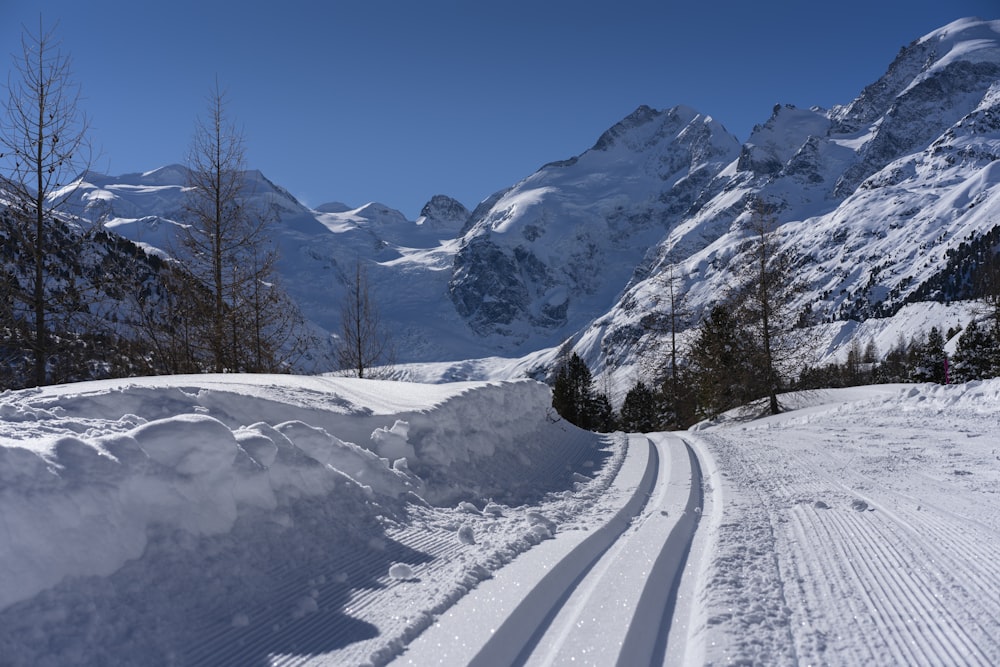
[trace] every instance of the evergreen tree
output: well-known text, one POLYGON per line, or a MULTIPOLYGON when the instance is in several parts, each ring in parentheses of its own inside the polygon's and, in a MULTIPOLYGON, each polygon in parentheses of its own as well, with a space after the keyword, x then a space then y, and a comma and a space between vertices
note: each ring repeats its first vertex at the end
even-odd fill
POLYGON ((932 327, 924 343, 916 347, 916 354, 911 375, 912 380, 916 382, 929 382, 944 384, 946 380, 946 365, 947 361, 944 349, 944 339, 937 327, 932 327))
POLYGON ((614 412, 607 395, 596 391, 593 385, 592 374, 584 361, 574 352, 559 368, 554 379, 552 405, 559 415, 571 423, 585 429, 606 432, 614 430, 615 426, 614 412))
POLYGON ((552 404, 558 414, 571 423, 582 427, 584 418, 588 412, 588 405, 590 398, 592 376, 585 362, 574 352, 558 369, 554 380, 552 404))
POLYGON ((896 344, 886 355, 882 362, 876 365, 873 372, 873 382, 880 383, 910 382, 912 368, 910 359, 912 342, 908 345, 900 333, 896 344))
POLYGON ((700 324, 690 350, 691 384, 697 400, 696 415, 701 418, 710 417, 747 403, 756 398, 767 395, 760 368, 755 362, 760 356, 760 350, 754 345, 755 340, 739 323, 728 306, 719 304, 700 324))
POLYGON ((998 352, 996 338, 987 330, 980 328, 976 321, 972 320, 960 335, 951 368, 952 381, 958 383, 989 378, 994 376, 993 362, 998 352))
POLYGON ((656 395, 645 383, 639 381, 626 393, 620 412, 619 426, 623 431, 643 433, 659 430, 659 407, 656 395))
POLYGON ((603 433, 607 433, 616 430, 618 422, 609 398, 606 393, 592 391, 591 399, 588 405, 589 408, 584 418, 584 428, 603 433))

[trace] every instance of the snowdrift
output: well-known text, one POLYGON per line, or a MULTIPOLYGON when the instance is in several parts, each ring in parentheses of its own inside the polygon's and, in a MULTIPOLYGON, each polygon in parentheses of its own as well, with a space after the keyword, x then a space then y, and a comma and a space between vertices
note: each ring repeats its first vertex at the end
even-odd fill
POLYGON ((573 480, 564 463, 575 455, 559 445, 571 427, 548 416, 549 389, 540 383, 463 383, 433 386, 346 379, 278 376, 195 376, 108 381, 0 394, 0 564, 0 609, 31 597, 71 576, 108 576, 144 554, 152 534, 183 535, 188 539, 231 533, 239 522, 292 526, 295 503, 308 499, 323 505, 322 516, 335 516, 345 539, 401 512, 407 501, 437 504, 467 501, 483 505, 489 497, 517 504, 559 486, 571 488, 573 480))

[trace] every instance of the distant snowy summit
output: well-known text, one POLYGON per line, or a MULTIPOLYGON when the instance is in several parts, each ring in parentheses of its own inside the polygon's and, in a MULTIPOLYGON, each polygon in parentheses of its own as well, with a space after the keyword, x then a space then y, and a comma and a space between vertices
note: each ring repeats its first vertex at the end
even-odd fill
POLYGON ((739 142, 716 121, 685 106, 659 111, 643 106, 603 134, 591 149, 571 159, 548 164, 524 180, 487 200, 474 211, 456 257, 450 292, 455 308, 481 336, 508 336, 518 341, 551 340, 553 332, 576 329, 602 314, 625 285, 648 248, 662 238, 692 204, 703 188, 738 154, 739 142))

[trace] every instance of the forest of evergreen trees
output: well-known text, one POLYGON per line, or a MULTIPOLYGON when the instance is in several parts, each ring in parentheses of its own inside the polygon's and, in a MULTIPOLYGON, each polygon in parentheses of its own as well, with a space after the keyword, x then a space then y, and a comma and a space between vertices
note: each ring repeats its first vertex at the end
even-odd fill
MULTIPOLYGON (((637 381, 627 392, 618 413, 611 409, 608 396, 599 391, 585 363, 575 353, 559 367, 553 382, 553 406, 562 417, 581 427, 601 432, 615 431, 638 432, 684 429, 697 422, 737 408, 746 408, 748 417, 767 413, 767 393, 758 370, 753 365, 754 352, 733 321, 718 308, 702 324, 680 372, 680 382, 671 382, 667 371, 651 382, 637 381)), ((1000 377, 1000 328, 988 318, 970 320, 964 328, 941 332, 936 326, 907 340, 901 339, 882 356, 871 342, 862 347, 857 340, 851 346, 844 362, 817 366, 805 365, 793 376, 782 382, 781 391, 809 390, 889 383, 923 383, 952 384, 1000 377), (945 343, 957 337, 955 352, 949 356, 945 351, 945 343)))

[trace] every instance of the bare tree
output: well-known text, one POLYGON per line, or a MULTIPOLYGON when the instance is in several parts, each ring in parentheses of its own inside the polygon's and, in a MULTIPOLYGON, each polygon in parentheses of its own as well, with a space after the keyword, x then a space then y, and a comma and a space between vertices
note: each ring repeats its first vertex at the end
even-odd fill
POLYGON ((664 352, 659 352, 655 361, 655 367, 652 374, 662 380, 662 391, 664 407, 668 414, 663 415, 665 423, 673 427, 680 427, 690 421, 691 414, 693 407, 690 388, 684 386, 678 341, 678 335, 685 330, 691 315, 685 304, 687 295, 679 284, 681 278, 675 272, 675 267, 671 264, 667 270, 659 273, 655 279, 659 288, 656 298, 658 303, 662 303, 668 310, 660 316, 643 319, 644 328, 668 340, 669 348, 664 352))
POLYGON ((269 229, 276 216, 270 211, 250 206, 246 189, 245 146, 243 135, 227 118, 225 95, 217 82, 209 98, 207 115, 198 121, 188 160, 189 178, 185 225, 180 235, 180 249, 176 254, 184 271, 193 276, 203 288, 189 293, 200 326, 199 353, 207 357, 210 368, 218 373, 228 370, 251 371, 278 370, 277 352, 289 332, 281 312, 270 309, 280 303, 284 308, 291 307, 274 282, 276 253, 268 236, 269 229))
POLYGON ((36 385, 46 384, 48 361, 54 351, 50 333, 51 319, 58 308, 63 315, 70 315, 76 308, 66 302, 75 296, 74 285, 68 284, 53 258, 61 243, 59 229, 64 227, 56 216, 76 190, 71 181, 88 169, 90 156, 86 139, 88 123, 79 108, 80 88, 72 80, 69 58, 60 51, 52 29, 45 30, 40 18, 38 33, 22 30, 21 51, 8 78, 5 114, 0 132, 0 156, 5 162, 7 178, 3 186, 13 223, 10 227, 14 242, 24 249, 29 269, 24 284, 18 281, 10 296, 19 306, 22 321, 28 322, 27 341, 33 357, 33 380, 36 385))
POLYGON ((341 336, 337 346, 336 355, 341 369, 359 378, 371 377, 373 368, 378 367, 384 368, 393 363, 394 353, 390 337, 382 325, 377 306, 371 297, 366 270, 360 261, 356 261, 354 277, 347 280, 347 291, 341 309, 341 336))
POLYGON ((680 371, 678 363, 678 353, 677 336, 688 315, 684 305, 686 293, 681 292, 676 283, 677 278, 671 265, 666 280, 664 295, 670 310, 668 321, 669 325, 670 344, 668 385, 671 420, 677 426, 686 420, 681 398, 683 393, 680 384, 680 371))
POLYGON ((776 234, 776 221, 773 209, 762 202, 756 202, 752 208, 747 229, 751 235, 740 271, 743 281, 735 296, 741 318, 755 335, 760 358, 756 361, 761 373, 762 386, 757 391, 767 398, 769 414, 778 414, 781 409, 776 395, 783 388, 783 378, 791 372, 802 350, 801 332, 795 329, 796 319, 792 307, 795 298, 802 290, 800 282, 794 274, 795 255, 790 249, 781 247, 776 234))

